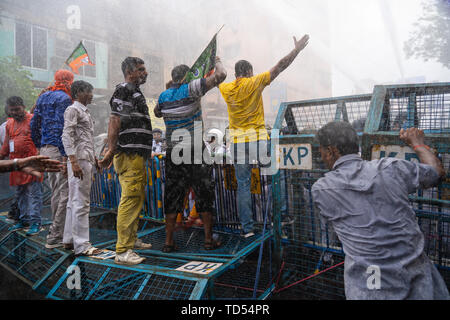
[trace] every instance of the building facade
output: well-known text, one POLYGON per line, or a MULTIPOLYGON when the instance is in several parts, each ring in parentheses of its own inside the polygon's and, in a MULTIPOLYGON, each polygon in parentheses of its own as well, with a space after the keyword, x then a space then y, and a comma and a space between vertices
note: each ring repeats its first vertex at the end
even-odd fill
POLYGON ((55 70, 62 69, 70 69, 64 63, 81 40, 95 66, 84 66, 79 69, 79 74, 75 76, 75 80, 84 80, 92 84, 95 89, 94 103, 91 109, 96 123, 96 134, 106 133, 109 114, 109 100, 116 85, 124 80, 121 70, 121 63, 126 56, 139 56, 144 59, 151 74, 148 84, 143 88, 148 98, 155 98, 164 87, 163 60, 160 54, 154 52, 155 46, 140 42, 136 42, 129 34, 130 25, 123 21, 131 21, 132 10, 123 16, 115 6, 107 6, 103 3, 96 1, 63 1, 25 0, 17 1, 3 0, 0 5, 0 57, 13 56, 19 57, 23 68, 31 73, 34 86, 39 89, 45 88, 53 82, 55 70))
MULTIPOLYGON (((317 52, 311 45, 296 62, 295 66, 284 73, 263 93, 267 125, 273 125, 280 102, 331 96, 331 67, 327 60, 329 37, 327 14, 328 6, 303 0, 293 1, 305 12, 302 16, 303 25, 301 29, 283 12, 291 2, 283 1, 272 8, 266 6, 255 0, 242 1, 232 0, 222 1, 192 0, 188 2, 171 0, 107 0, 2 0, 0 4, 0 56, 18 56, 24 68, 30 71, 35 88, 46 88, 53 80, 54 71, 61 68, 68 68, 64 63, 81 40, 95 65, 82 67, 76 78, 90 82, 95 88, 94 104, 91 109, 96 120, 96 134, 106 133, 110 109, 109 100, 116 85, 123 81, 121 63, 126 56, 138 56, 144 59, 149 73, 148 82, 142 88, 149 101, 149 105, 153 105, 169 80, 172 68, 179 64, 192 65, 215 33, 224 25, 218 37, 217 55, 221 56, 228 73, 227 81, 234 81, 234 63, 241 59, 249 60, 253 65, 256 73, 267 71, 293 47, 292 36, 310 32, 310 26, 315 25, 316 17, 320 18, 320 30, 311 35, 313 40, 322 42, 324 50, 317 52)), ((205 128, 217 128, 224 131, 228 125, 227 108, 218 89, 212 89, 203 100, 205 128)))

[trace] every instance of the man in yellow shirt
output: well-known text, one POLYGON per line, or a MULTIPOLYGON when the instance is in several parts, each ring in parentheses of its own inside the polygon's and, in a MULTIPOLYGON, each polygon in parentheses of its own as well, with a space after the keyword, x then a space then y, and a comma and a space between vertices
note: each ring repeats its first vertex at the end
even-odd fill
POLYGON ((252 164, 261 160, 268 150, 267 143, 270 138, 265 127, 264 112, 262 93, 265 87, 269 85, 274 79, 292 63, 297 56, 308 44, 310 36, 306 35, 298 41, 294 36, 295 48, 275 65, 270 71, 254 76, 252 64, 245 60, 238 61, 235 66, 235 74, 236 80, 230 83, 223 83, 219 85, 219 89, 228 107, 230 134, 235 167, 236 177, 238 184, 238 210, 244 238, 254 236, 250 189, 252 164))

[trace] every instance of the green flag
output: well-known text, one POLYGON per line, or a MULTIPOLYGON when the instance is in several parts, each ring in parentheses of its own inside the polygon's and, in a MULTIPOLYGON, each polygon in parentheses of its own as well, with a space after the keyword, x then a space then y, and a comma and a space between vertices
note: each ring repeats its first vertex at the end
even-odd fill
POLYGON ((191 68, 189 72, 187 73, 183 82, 188 83, 193 80, 203 78, 205 78, 210 75, 213 71, 215 67, 216 49, 216 42, 217 32, 213 38, 197 60, 191 68))

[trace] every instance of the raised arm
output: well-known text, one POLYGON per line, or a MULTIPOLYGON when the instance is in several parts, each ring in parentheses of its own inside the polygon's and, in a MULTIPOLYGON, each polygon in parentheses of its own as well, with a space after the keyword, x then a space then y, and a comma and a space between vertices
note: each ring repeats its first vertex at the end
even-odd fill
POLYGON ((294 41, 295 48, 286 56, 277 63, 270 71, 271 77, 271 82, 292 63, 298 55, 308 44, 309 39, 309 35, 304 35, 298 42, 295 36, 293 37, 294 41))
POLYGON ((424 138, 424 132, 416 128, 408 128, 407 130, 401 129, 400 134, 400 139, 403 141, 415 151, 421 163, 426 164, 432 166, 436 170, 440 177, 444 177, 446 173, 442 165, 442 163, 433 153, 427 145, 425 145, 424 138))
POLYGON ((223 65, 219 57, 216 57, 215 64, 215 71, 213 74, 206 78, 206 91, 208 91, 213 88, 217 86, 225 80, 227 76, 227 73, 223 66, 223 65))

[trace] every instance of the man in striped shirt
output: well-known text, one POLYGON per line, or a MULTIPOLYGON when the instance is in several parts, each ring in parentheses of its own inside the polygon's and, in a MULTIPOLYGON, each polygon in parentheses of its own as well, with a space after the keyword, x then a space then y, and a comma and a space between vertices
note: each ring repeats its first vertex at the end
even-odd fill
POLYGON ((217 56, 214 73, 206 78, 196 79, 188 83, 182 82, 189 69, 187 65, 179 65, 172 70, 172 80, 168 85, 168 89, 161 94, 154 114, 165 119, 167 143, 166 158, 166 179, 164 200, 166 224, 166 239, 163 251, 167 253, 175 250, 175 245, 173 237, 173 233, 178 212, 182 212, 183 199, 191 186, 195 192, 197 210, 202 216, 205 233, 205 249, 209 250, 217 248, 220 243, 212 239, 212 214, 214 202, 214 186, 212 178, 212 165, 206 164, 203 160, 205 145, 202 138, 203 128, 201 98, 211 89, 223 82, 226 77, 226 72, 217 56), (201 137, 195 137, 198 132, 201 137))
POLYGON ((143 60, 136 57, 127 57, 122 64, 122 70, 126 81, 118 85, 110 101, 111 113, 108 131, 108 151, 103 159, 99 164, 103 167, 108 167, 113 159, 114 169, 118 175, 122 191, 120 203, 118 208, 117 225, 117 231, 118 237, 116 245, 116 256, 115 260, 116 264, 132 265, 139 264, 145 259, 136 254, 132 249, 151 249, 151 244, 143 243, 137 236, 139 217, 145 197, 145 184, 147 180, 145 166, 146 160, 151 157, 152 147, 152 126, 145 98, 140 89, 140 85, 145 83, 148 75, 143 60))

